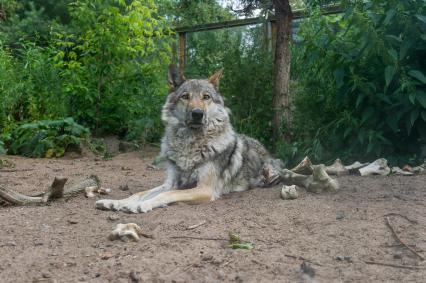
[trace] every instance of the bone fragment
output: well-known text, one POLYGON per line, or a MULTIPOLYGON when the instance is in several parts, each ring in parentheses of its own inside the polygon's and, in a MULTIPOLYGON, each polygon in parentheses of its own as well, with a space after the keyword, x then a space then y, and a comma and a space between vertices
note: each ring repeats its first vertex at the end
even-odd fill
POLYGON ((376 160, 372 163, 364 167, 359 169, 359 172, 361 176, 378 175, 388 175, 391 171, 389 167, 388 168, 387 160, 383 158, 381 158, 376 160))
POLYGON ((312 165, 312 175, 309 176, 295 173, 289 170, 285 169, 280 172, 280 179, 284 184, 291 185, 295 185, 303 187, 312 192, 329 191, 334 191, 338 190, 339 186, 337 180, 331 178, 327 173, 323 164, 318 165, 312 165))
POLYGON ((140 238, 140 236, 144 235, 141 228, 136 224, 134 223, 129 223, 125 224, 119 223, 116 227, 111 233, 108 237, 111 241, 119 239, 126 242, 130 240, 134 241, 138 241, 140 238))
POLYGON ((336 159, 334 163, 332 165, 325 167, 325 171, 330 175, 345 175, 349 174, 349 170, 345 168, 340 159, 336 159))
POLYGON ((313 165, 313 170, 312 181, 308 183, 307 190, 312 192, 327 191, 336 191, 339 189, 339 185, 337 181, 329 176, 325 170, 325 166, 322 164, 318 165, 313 165))
POLYGON ((366 162, 368 163, 361 163, 358 161, 357 161, 352 164, 344 167, 346 168, 346 169, 350 171, 351 170, 357 170, 366 166, 370 164, 370 163, 366 162))
POLYGON ((111 189, 107 188, 100 187, 96 186, 91 186, 86 188, 85 189, 85 196, 88 198, 92 198, 96 196, 95 193, 97 193, 103 195, 109 194, 111 191, 111 189))
POLYGON ((290 170, 293 172, 299 174, 308 175, 312 175, 313 170, 312 169, 312 163, 308 157, 306 156, 297 166, 290 170))
POLYGON ((282 189, 281 190, 281 198, 285 200, 290 199, 297 199, 298 197, 298 193, 296 189, 296 186, 294 185, 289 186, 283 185, 282 189))
POLYGON ((398 167, 392 167, 391 170, 392 173, 396 175, 399 175, 410 176, 414 175, 414 173, 407 171, 405 171, 398 167))
POLYGON ((403 171, 410 172, 416 174, 423 173, 421 172, 425 171, 425 168, 423 166, 423 165, 412 167, 409 165, 405 165, 402 169, 403 171))

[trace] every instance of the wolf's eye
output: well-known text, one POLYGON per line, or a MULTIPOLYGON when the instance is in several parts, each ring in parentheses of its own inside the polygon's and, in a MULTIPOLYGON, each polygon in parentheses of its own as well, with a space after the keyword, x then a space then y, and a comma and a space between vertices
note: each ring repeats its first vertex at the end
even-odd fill
POLYGON ((203 94, 203 100, 209 100, 211 97, 209 94, 203 94))
POLYGON ((188 100, 189 98, 189 94, 187 93, 185 93, 181 95, 180 98, 184 100, 188 100))

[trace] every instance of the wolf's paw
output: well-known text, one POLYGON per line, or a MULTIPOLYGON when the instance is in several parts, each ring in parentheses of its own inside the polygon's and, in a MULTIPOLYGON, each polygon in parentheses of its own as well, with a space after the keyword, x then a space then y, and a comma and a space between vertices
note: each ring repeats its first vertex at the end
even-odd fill
POLYGON ((123 211, 123 212, 132 213, 145 213, 151 211, 153 208, 149 203, 145 202, 131 202, 124 205, 119 209, 123 211))
POLYGON ((143 202, 139 201, 131 200, 124 199, 126 200, 111 200, 106 199, 102 200, 98 200, 96 203, 96 209, 121 211, 129 213, 145 213, 151 211, 153 208, 152 204, 148 201, 143 202))
POLYGON ((120 210, 119 200, 101 199, 103 200, 100 200, 96 201, 96 207, 97 209, 108 210, 120 210))

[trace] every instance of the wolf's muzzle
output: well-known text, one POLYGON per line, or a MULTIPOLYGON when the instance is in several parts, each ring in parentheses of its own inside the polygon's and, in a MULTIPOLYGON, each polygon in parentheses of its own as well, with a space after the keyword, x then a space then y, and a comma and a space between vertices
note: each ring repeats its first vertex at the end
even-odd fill
POLYGON ((199 108, 196 108, 192 110, 191 113, 192 118, 193 122, 197 123, 201 123, 204 115, 204 111, 203 110, 199 108))

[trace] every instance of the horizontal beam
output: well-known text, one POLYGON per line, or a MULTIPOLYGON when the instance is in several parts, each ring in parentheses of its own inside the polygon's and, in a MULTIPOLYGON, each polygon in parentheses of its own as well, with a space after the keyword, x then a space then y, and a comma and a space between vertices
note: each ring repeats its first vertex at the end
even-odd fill
MULTIPOLYGON (((260 17, 253 17, 255 18, 250 18, 233 20, 215 23, 202 24, 191 26, 181 27, 177 27, 173 30, 178 33, 186 33, 203 31, 235 27, 251 25, 268 22, 273 22, 277 19, 274 17, 267 19, 260 17)), ((328 6, 330 7, 324 8, 323 15, 343 13, 343 9, 339 6, 328 6)), ((298 19, 304 18, 308 17, 305 10, 297 10, 293 12, 293 20, 298 19)))

